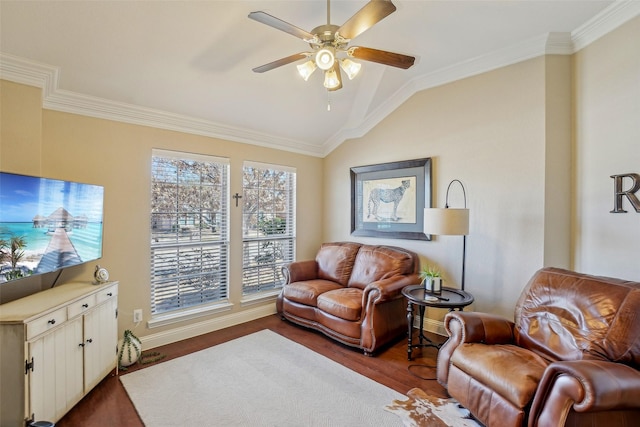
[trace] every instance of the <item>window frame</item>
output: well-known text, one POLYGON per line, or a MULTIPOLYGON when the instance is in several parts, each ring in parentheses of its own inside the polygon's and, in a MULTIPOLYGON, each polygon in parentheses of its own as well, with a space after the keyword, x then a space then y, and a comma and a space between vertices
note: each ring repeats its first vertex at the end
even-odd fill
MULTIPOLYGON (((152 149, 150 181, 150 193, 151 197, 150 210, 150 289, 151 319, 148 326, 155 327, 210 314, 214 312, 229 310, 233 306, 229 302, 230 285, 229 278, 230 241, 229 234, 230 208, 230 159, 222 157, 157 149, 152 149), (217 165, 222 171, 219 184, 203 182, 201 174, 198 182, 189 180, 188 171, 184 175, 185 181, 181 181, 180 173, 177 169, 174 181, 156 179, 155 159, 157 158, 217 165), (175 210, 169 210, 163 214, 172 217, 166 241, 160 242, 157 238, 158 232, 157 223, 163 212, 154 212, 154 187, 157 183, 175 187, 175 210), (198 195, 218 193, 219 211, 207 210, 209 222, 203 221, 205 214, 203 199, 199 199, 199 209, 192 211, 180 207, 181 190, 198 191, 198 195), (156 264, 161 256, 157 253, 164 250, 165 262, 172 250, 178 253, 192 250, 193 254, 185 255, 184 265, 177 261, 172 273, 164 276, 156 274, 156 264), (176 288, 175 298, 187 300, 199 296, 205 301, 196 304, 179 302, 176 307, 157 311, 156 306, 164 301, 155 292, 163 286, 170 290, 172 286, 176 288), (205 286, 199 291, 180 293, 181 281, 202 280, 205 286), (188 231, 189 241, 181 233, 180 221, 190 217, 196 223, 195 232, 188 231), (197 268, 199 263, 200 272, 180 274, 186 264, 192 271, 197 268), (217 291, 209 289, 206 285, 211 280, 218 282, 217 291), (214 260, 216 267, 215 279, 210 279, 214 260), (203 222, 211 227, 202 227, 203 222), (209 256, 209 262, 204 261, 209 256), (216 232, 220 237, 215 237, 216 232)), ((195 227, 187 224, 186 229, 195 227)))
MULTIPOLYGON (((244 161, 242 167, 243 184, 242 225, 242 302, 248 303, 271 297, 278 294, 283 284, 284 278, 281 273, 281 267, 295 260, 296 248, 296 195, 297 171, 295 167, 251 161, 244 161), (248 215, 255 214, 254 221, 259 222, 260 210, 251 214, 246 212, 247 204, 250 199, 247 192, 248 188, 245 181, 245 174, 247 167, 265 171, 286 172, 287 187, 286 192, 286 205, 283 212, 285 229, 283 233, 278 233, 280 221, 274 221, 270 224, 272 230, 275 224, 276 232, 265 236, 251 236, 247 234, 248 226, 246 222, 248 215), (273 270, 274 280, 273 284, 260 282, 260 270, 265 271, 269 269, 273 270), (250 271, 258 271, 258 284, 249 284, 247 277, 250 271), (262 248, 247 249, 249 245, 262 242, 262 248), (249 291, 249 286, 257 286, 258 289, 249 291), (259 257, 264 260, 257 265, 259 257), (276 283, 279 277, 280 283, 276 283)), ((260 192, 266 189, 275 192, 280 190, 275 187, 267 187, 258 185, 258 187, 251 187, 252 190, 260 192)), ((270 211, 271 220, 279 217, 277 211, 270 211)), ((270 227, 263 224, 263 230, 270 227)), ((268 273, 262 277, 269 277, 271 273, 268 273)))

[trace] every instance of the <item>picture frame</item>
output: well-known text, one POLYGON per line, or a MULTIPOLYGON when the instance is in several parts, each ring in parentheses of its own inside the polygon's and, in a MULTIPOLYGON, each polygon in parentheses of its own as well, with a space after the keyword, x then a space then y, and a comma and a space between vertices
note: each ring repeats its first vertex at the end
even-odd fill
POLYGON ((359 236, 414 240, 431 240, 431 236, 423 232, 424 208, 432 207, 431 166, 431 157, 411 160, 355 167, 350 168, 351 182, 351 235, 359 236))

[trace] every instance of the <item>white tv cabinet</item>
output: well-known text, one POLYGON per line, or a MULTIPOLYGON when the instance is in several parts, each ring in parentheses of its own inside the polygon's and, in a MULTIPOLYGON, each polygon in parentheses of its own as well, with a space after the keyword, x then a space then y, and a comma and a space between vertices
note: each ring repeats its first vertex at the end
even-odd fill
POLYGON ((117 366, 117 306, 118 282, 110 282, 102 285, 93 285, 89 283, 70 283, 58 286, 0 306, 0 426, 24 426, 33 421, 43 420, 56 422, 97 384, 117 366))

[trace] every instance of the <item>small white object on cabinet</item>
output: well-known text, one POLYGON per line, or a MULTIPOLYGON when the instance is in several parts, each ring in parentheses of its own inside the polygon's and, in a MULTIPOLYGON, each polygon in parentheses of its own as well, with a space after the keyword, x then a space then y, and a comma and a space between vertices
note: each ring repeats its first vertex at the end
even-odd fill
POLYGON ((0 425, 24 425, 27 421, 44 420, 56 422, 67 412, 116 366, 117 356, 117 306, 118 282, 110 282, 99 286, 83 283, 71 283, 58 286, 0 306, 0 407, 0 425))

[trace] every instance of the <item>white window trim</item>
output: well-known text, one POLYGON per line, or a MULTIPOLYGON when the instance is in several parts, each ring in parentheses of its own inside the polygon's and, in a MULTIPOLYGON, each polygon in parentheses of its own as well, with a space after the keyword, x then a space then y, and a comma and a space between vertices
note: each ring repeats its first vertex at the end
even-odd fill
MULTIPOLYGON (((288 207, 293 215, 293 231, 292 235, 282 238, 284 240, 292 240, 294 245, 293 252, 293 258, 295 261, 295 247, 297 243, 297 168, 295 167, 278 164, 259 162, 256 161, 244 160, 241 168, 252 167, 262 169, 275 169, 296 175, 294 183, 293 194, 293 206, 288 207)), ((243 296, 241 300, 241 306, 257 304, 265 301, 274 300, 276 296, 280 293, 281 288, 263 291, 255 294, 244 295, 244 284, 242 281, 241 285, 243 296)), ((242 236, 242 244, 253 239, 248 239, 242 236)), ((255 239, 259 241, 264 239, 255 239)))
POLYGON ((218 313, 230 311, 235 305, 227 301, 226 301, 224 302, 217 302, 209 305, 205 305, 189 308, 182 310, 155 315, 146 323, 149 329, 170 325, 181 322, 195 319, 218 313))
POLYGON ((263 169, 275 169, 287 172, 297 174, 297 168, 290 166, 275 164, 252 161, 247 160, 243 162, 243 167, 253 167, 263 169))
POLYGON ((280 293, 282 289, 273 289, 275 290, 266 291, 256 294, 248 295, 243 297, 241 301, 241 307, 250 306, 260 304, 269 301, 275 301, 277 297, 280 293))
MULTIPOLYGON (((234 305, 228 301, 231 284, 229 277, 230 273, 229 268, 229 258, 227 261, 227 300, 223 301, 218 301, 210 303, 173 311, 153 314, 147 324, 150 329, 173 324, 231 310, 234 305)), ((152 157, 162 157, 180 160, 183 160, 188 157, 191 160, 220 163, 226 166, 230 169, 230 159, 226 158, 209 155, 204 155, 188 152, 174 151, 152 148, 152 157)), ((227 221, 230 222, 230 204, 227 202, 227 221)), ((226 190, 226 197, 229 201, 230 191, 230 184, 226 190)), ((228 178, 230 183, 231 171, 228 169, 228 178)), ((230 247, 231 243, 229 239, 226 245, 230 247)), ((231 257, 229 252, 228 257, 231 257)))
POLYGON ((152 149, 152 157, 161 157, 174 159, 179 160, 184 160, 186 156, 190 160, 194 160, 208 163, 213 162, 222 164, 226 165, 230 165, 230 158, 219 157, 211 155, 204 155, 195 153, 187 152, 172 151, 160 149, 152 149))

